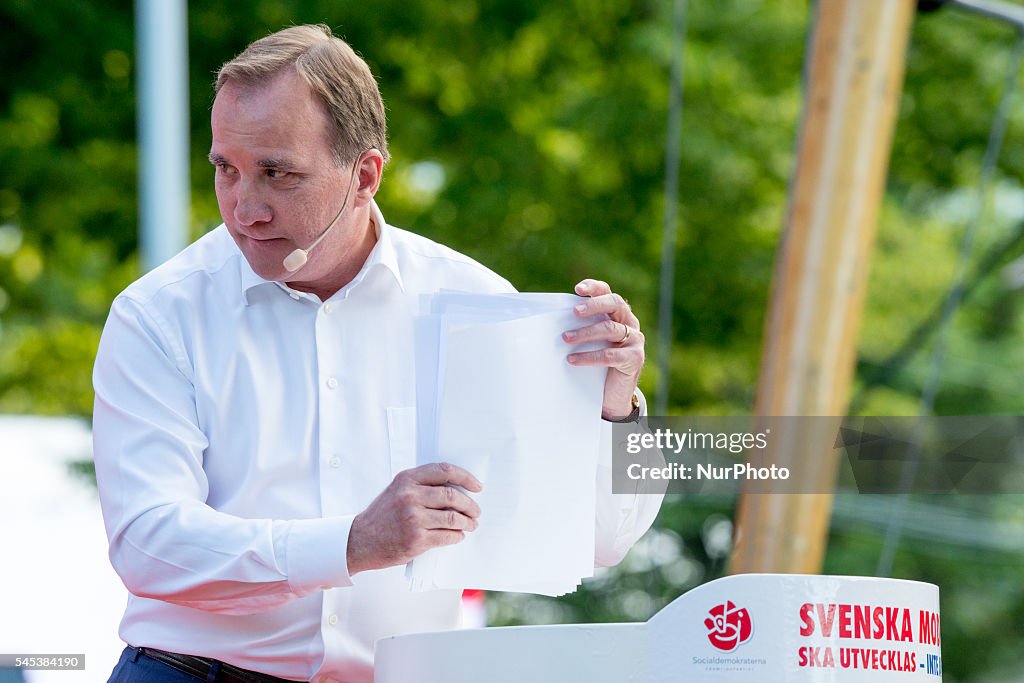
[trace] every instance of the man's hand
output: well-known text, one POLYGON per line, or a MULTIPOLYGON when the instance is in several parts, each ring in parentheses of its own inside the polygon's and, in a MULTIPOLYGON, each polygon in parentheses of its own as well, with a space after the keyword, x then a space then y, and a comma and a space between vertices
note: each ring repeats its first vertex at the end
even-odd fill
POLYGON ((575 290, 578 295, 591 298, 575 307, 576 315, 583 318, 599 314, 607 314, 610 319, 563 333, 565 341, 574 344, 598 340, 610 342, 610 346, 597 351, 574 353, 567 357, 572 365, 596 365, 609 367, 605 384, 602 411, 604 419, 620 419, 632 413, 632 398, 645 359, 644 338, 639 322, 623 297, 611 291, 607 283, 591 279, 585 279, 575 286, 575 290))
POLYGON ((404 564, 430 548, 454 544, 462 540, 466 531, 473 531, 478 527, 479 507, 473 499, 449 484, 462 487, 469 491, 480 492, 483 485, 466 470, 448 463, 433 463, 400 472, 383 492, 362 512, 353 519, 349 535, 347 551, 347 560, 350 576, 362 571, 404 564))

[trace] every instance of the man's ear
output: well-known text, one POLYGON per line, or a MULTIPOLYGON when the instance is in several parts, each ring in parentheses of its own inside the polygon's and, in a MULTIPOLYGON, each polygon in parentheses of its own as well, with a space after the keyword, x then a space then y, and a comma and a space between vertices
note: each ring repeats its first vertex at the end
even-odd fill
POLYGON ((356 166, 356 171, 358 179, 353 204, 358 207, 368 204, 375 195, 380 186, 384 161, 381 152, 372 147, 361 154, 356 166))

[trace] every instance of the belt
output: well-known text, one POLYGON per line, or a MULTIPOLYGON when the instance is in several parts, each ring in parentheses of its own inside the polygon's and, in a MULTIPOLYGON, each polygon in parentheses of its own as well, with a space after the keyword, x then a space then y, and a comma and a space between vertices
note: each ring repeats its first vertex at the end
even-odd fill
POLYGON ((240 668, 218 660, 189 655, 174 653, 151 648, 139 647, 138 653, 144 656, 167 665, 175 669, 203 680, 215 681, 221 683, 295 683, 294 681, 240 668), (209 676, 213 668, 213 677, 209 676))

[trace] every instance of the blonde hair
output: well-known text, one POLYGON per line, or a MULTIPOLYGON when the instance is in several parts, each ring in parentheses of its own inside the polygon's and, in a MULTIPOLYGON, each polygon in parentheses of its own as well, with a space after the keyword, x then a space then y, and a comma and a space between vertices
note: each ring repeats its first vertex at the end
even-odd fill
POLYGON ((385 164, 388 160, 385 108, 376 82, 366 62, 343 40, 334 36, 328 26, 320 24, 290 27, 271 34, 252 43, 241 53, 219 68, 214 88, 216 94, 227 82, 250 86, 259 86, 289 67, 293 67, 323 103, 331 122, 332 150, 339 164, 349 163, 364 150, 375 148, 382 153, 385 164))

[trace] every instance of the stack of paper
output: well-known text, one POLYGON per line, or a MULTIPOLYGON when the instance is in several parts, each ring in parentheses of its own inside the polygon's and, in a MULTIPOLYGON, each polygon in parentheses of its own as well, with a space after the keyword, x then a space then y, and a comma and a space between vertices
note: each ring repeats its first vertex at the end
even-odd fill
POLYGON ((473 495, 482 510, 479 528, 456 545, 433 549, 411 561, 407 570, 413 590, 472 588, 558 595, 575 590, 583 578, 593 574, 595 507, 595 481, 601 424, 600 415, 606 368, 570 366, 565 357, 575 351, 599 348, 602 344, 571 346, 561 338, 562 332, 597 322, 597 317, 579 318, 572 311, 581 298, 566 294, 520 294, 486 295, 446 292, 425 297, 416 329, 418 463, 449 462, 467 469, 484 484, 483 492, 473 495))

